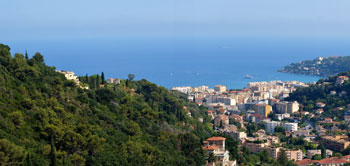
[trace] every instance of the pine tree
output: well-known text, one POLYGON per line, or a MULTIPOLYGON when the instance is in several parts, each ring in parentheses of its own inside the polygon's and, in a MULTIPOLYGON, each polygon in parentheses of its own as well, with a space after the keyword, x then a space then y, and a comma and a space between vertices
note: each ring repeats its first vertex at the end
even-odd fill
POLYGON ((105 84, 105 79, 104 72, 101 73, 102 84, 105 84))

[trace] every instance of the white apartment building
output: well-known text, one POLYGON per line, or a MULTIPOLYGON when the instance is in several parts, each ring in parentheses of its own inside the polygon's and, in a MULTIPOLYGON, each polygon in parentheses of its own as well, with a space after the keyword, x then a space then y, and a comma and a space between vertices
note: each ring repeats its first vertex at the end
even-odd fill
POLYGON ((172 87, 171 90, 176 91, 178 91, 182 93, 188 94, 192 92, 192 87, 187 86, 185 87, 172 87))
POLYGON ((288 131, 291 132, 299 130, 298 129, 298 123, 283 123, 282 126, 283 127, 288 131))
POLYGON ((266 133, 274 133, 274 131, 275 127, 280 126, 280 122, 274 121, 270 121, 272 122, 267 122, 266 125, 266 131, 265 129, 266 133))
POLYGON ((299 130, 298 129, 298 123, 283 123, 275 121, 270 121, 272 122, 267 122, 266 125, 266 133, 274 133, 274 131, 275 127, 280 126, 284 127, 287 131, 291 132, 299 130))

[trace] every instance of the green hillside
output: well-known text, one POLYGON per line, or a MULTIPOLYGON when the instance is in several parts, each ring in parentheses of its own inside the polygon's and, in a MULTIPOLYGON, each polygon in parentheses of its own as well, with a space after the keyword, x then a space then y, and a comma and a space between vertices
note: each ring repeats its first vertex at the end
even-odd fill
POLYGON ((330 57, 320 57, 312 60, 308 60, 302 61, 298 63, 293 63, 284 67, 284 68, 278 71, 282 72, 309 75, 313 75, 325 77, 332 76, 342 72, 345 72, 350 70, 350 56, 332 56, 330 57))
POLYGON ((62 74, 55 72, 55 68, 45 65, 43 57, 40 53, 36 53, 31 59, 28 55, 16 54, 12 57, 8 46, 0 44, 0 165, 99 165, 103 166, 114 165, 200 165, 204 164, 205 153, 201 150, 201 140, 207 138, 210 130, 209 125, 198 121, 202 117, 206 123, 207 118, 205 114, 206 109, 186 100, 186 97, 144 80, 137 81, 127 80, 116 86, 109 86, 84 90, 78 87, 74 82, 66 80, 62 74), (191 117, 187 115, 188 110, 192 113, 191 117))
POLYGON ((291 94, 288 100, 293 101, 297 101, 303 105, 305 111, 315 112, 318 108, 316 104, 317 102, 321 102, 325 104, 324 111, 323 116, 327 117, 336 118, 342 121, 344 112, 349 109, 350 99, 350 81, 347 80, 340 84, 337 81, 338 76, 345 76, 350 77, 350 72, 344 72, 334 76, 330 77, 326 79, 321 79, 315 84, 305 88, 300 88, 291 94))

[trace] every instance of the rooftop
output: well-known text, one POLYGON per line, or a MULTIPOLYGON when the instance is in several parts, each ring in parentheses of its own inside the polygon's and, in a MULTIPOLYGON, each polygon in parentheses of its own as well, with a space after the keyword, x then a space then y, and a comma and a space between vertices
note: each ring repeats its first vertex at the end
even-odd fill
POLYGON ((227 139, 223 137, 210 137, 212 138, 208 138, 207 141, 224 141, 227 139))

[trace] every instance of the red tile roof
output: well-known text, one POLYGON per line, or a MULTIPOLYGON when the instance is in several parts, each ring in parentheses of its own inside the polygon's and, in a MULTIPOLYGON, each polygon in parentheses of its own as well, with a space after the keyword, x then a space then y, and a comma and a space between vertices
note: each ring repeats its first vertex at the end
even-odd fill
POLYGON ((203 146, 202 149, 205 150, 215 150, 220 149, 215 145, 211 145, 209 146, 203 146))
POLYGON ((212 138, 208 138, 207 141, 224 141, 227 139, 223 137, 210 137, 212 138))
POLYGON ((299 161, 293 162, 296 164, 300 166, 306 166, 311 165, 315 162, 312 162, 315 160, 308 159, 304 159, 299 161))
POLYGON ((323 164, 339 164, 346 163, 350 163, 350 162, 344 159, 340 159, 336 157, 330 157, 332 158, 327 158, 319 161, 316 163, 323 164))

